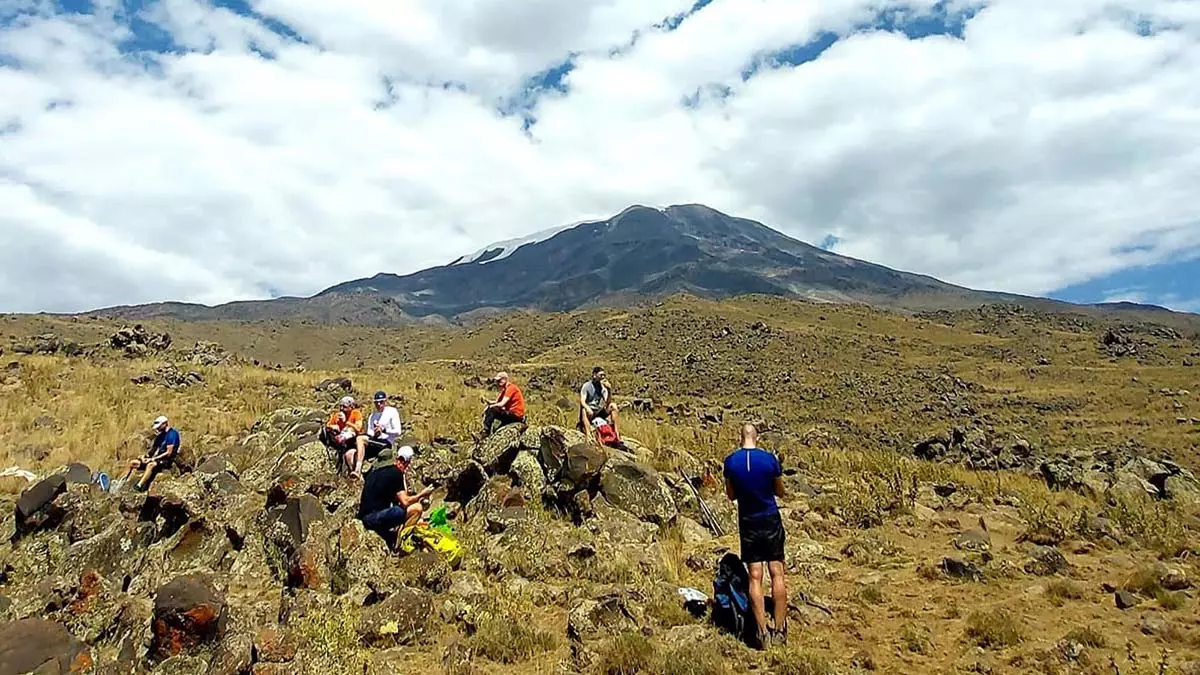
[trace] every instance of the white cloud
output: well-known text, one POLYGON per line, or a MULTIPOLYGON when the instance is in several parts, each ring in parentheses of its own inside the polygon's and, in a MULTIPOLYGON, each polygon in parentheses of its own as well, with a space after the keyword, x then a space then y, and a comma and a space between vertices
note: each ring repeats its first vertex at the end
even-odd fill
POLYGON ((117 2, 93 16, 54 15, 41 3, 41 16, 0 17, 0 310, 79 310, 109 304, 175 299, 210 302, 266 296, 269 288, 305 295, 346 279, 442 264, 487 244, 578 220, 614 214, 629 205, 699 202, 762 221, 813 243, 835 233, 839 252, 973 286, 1039 294, 1131 265, 1151 264, 1200 247, 1200 10, 1182 0, 998 0, 968 22, 964 40, 863 33, 840 41, 819 59, 796 68, 764 69, 744 83, 739 75, 749 63, 829 30, 845 32, 882 6, 928 9, 933 2, 716 0, 669 33, 649 27, 692 6, 691 0, 395 0, 254 0, 258 16, 288 24, 310 44, 283 39, 261 21, 195 0, 160 0, 139 16, 168 33, 184 53, 127 53, 133 36, 117 2), (527 136, 520 117, 497 114, 497 102, 519 96, 524 79, 565 59, 578 52, 567 95, 544 95, 532 112, 538 121, 527 136), (699 89, 707 92, 695 108, 681 103, 699 89), (1138 18, 1159 32, 1138 36, 1138 18), (730 88, 729 98, 713 95, 714 85, 730 88))

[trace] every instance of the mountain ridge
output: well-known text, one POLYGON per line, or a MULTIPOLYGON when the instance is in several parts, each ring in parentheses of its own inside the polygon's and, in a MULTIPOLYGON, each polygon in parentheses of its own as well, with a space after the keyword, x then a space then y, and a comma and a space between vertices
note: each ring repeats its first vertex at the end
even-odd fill
POLYGON ((385 272, 336 284, 312 296, 231 302, 213 306, 173 302, 103 308, 82 315, 137 320, 168 318, 183 320, 244 321, 287 318, 320 323, 373 325, 444 324, 458 321, 458 317, 521 309, 555 312, 614 304, 625 305, 681 293, 714 299, 759 294, 818 302, 857 303, 904 312, 972 309, 984 304, 1011 303, 1041 310, 1191 316, 1156 306, 1119 303, 1085 305, 1044 298, 960 287, 924 274, 902 271, 828 251, 791 237, 754 220, 732 216, 694 202, 659 208, 636 204, 607 219, 585 220, 498 242, 444 264, 402 275, 385 272))

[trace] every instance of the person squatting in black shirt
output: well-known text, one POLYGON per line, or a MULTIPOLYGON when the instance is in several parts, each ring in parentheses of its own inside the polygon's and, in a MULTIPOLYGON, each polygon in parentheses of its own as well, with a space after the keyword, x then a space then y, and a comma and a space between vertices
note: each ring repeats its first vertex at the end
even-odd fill
MULTIPOLYGON (((423 512, 422 501, 432 495, 434 488, 430 485, 414 495, 409 493, 406 473, 411 463, 414 451, 410 446, 403 446, 397 450, 393 463, 387 464, 380 461, 366 476, 360 502, 358 516, 365 528, 377 532, 387 543, 394 550, 398 530, 415 525, 420 521, 423 512)), ((390 453, 386 450, 380 454, 379 460, 385 460, 390 453)))

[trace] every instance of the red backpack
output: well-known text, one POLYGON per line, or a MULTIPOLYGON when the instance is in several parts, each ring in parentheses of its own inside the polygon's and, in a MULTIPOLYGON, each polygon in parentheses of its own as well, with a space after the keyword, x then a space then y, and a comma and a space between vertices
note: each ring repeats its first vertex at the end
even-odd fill
POLYGON ((611 424, 603 424, 597 428, 597 434, 599 442, 603 445, 614 446, 618 443, 618 436, 611 424))

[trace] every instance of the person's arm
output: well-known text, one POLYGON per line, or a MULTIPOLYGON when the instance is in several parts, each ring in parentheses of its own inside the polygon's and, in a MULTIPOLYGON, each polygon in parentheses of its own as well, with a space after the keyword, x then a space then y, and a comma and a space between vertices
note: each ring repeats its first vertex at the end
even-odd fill
POLYGON ((427 486, 415 495, 411 496, 405 491, 398 492, 396 496, 397 500, 401 507, 406 509, 413 504, 419 503, 422 500, 432 495, 434 490, 433 486, 427 486))
POLYGON ((363 427, 363 420, 361 412, 353 409, 348 417, 347 424, 348 428, 354 431, 355 435, 362 433, 363 427))
POLYGON ((784 498, 784 486, 782 478, 782 472, 781 465, 776 457, 774 471, 774 486, 775 496, 778 498, 784 498))
POLYGON ((398 437, 402 434, 402 426, 398 411, 398 410, 394 408, 387 412, 390 413, 386 416, 385 433, 390 435, 393 434, 398 437))
POLYGON ((727 478, 725 480, 725 487, 726 495, 729 501, 736 501, 736 496, 732 482, 727 478))

